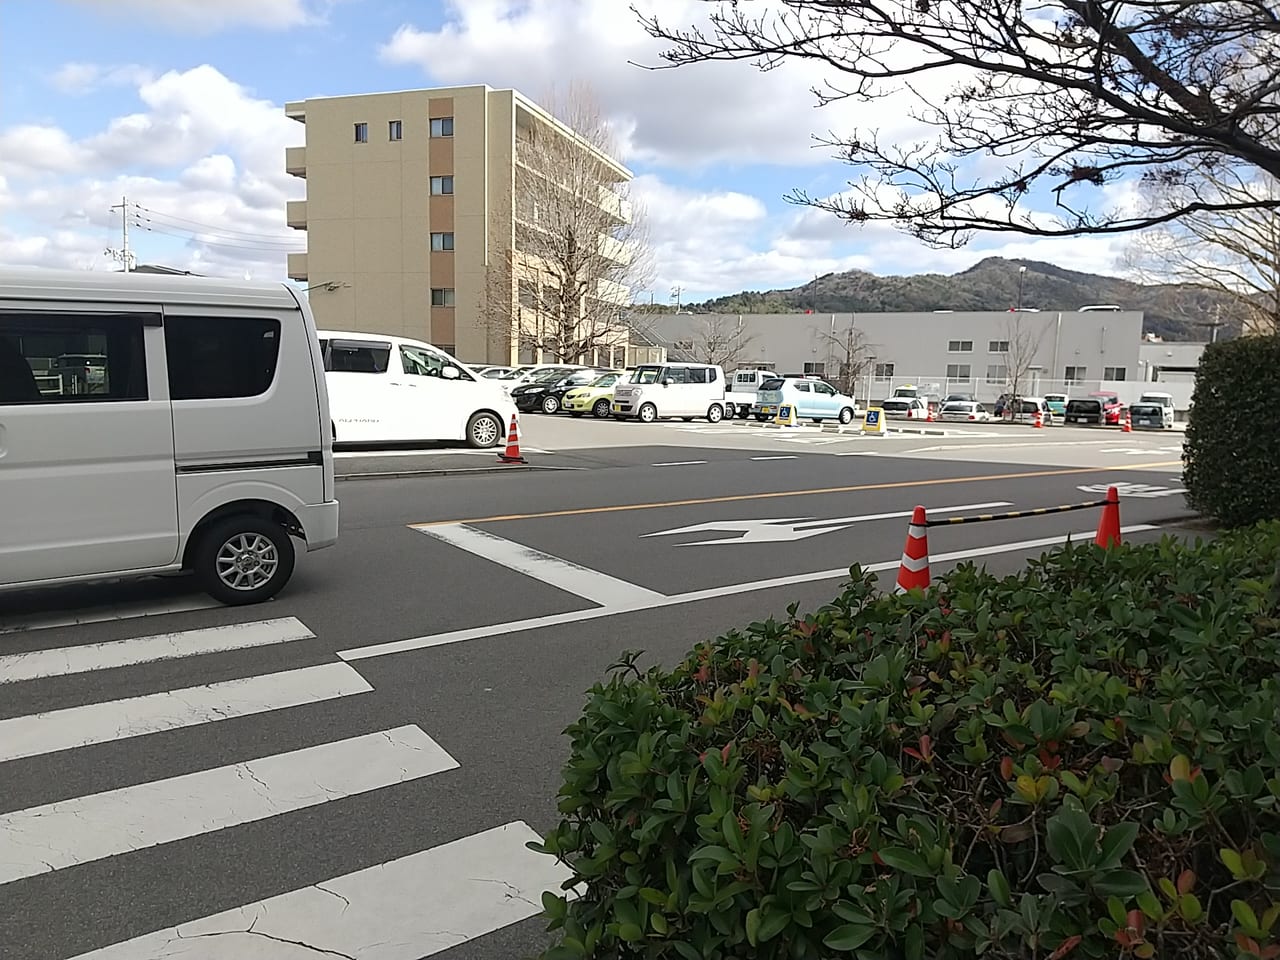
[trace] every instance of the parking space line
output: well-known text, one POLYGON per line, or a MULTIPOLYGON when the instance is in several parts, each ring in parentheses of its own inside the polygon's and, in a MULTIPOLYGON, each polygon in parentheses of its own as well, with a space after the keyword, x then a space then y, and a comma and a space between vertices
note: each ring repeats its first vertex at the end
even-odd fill
POLYGON ((551 586, 606 607, 614 605, 645 604, 657 599, 664 599, 664 595, 472 527, 463 524, 422 529, 422 533, 551 586))
POLYGON ((84 608, 72 613, 62 613, 38 614, 22 619, 0 621, 0 634, 22 633, 55 628, 138 618, 184 613, 216 608, 221 604, 209 597, 196 596, 188 598, 157 602, 150 600, 127 601, 117 604, 84 608))
POLYGON ((486 523, 611 513, 664 508, 775 499, 795 497, 937 486, 967 483, 1093 474, 1120 471, 1137 471, 1183 465, 1179 460, 1105 467, 1075 467, 997 474, 886 482, 797 490, 789 490, 667 501, 577 508, 521 514, 496 515, 487 517, 425 521, 407 525, 412 529, 420 530, 449 525, 486 523))
POLYGON ((656 467, 680 466, 687 465, 700 465, 705 464, 709 461, 703 460, 691 460, 687 461, 658 462, 650 465, 656 467))
MULTIPOLYGON (((849 576, 847 567, 719 587, 670 596, 655 595, 655 600, 545 616, 341 650, 336 655, 344 661, 355 661, 480 639, 659 608, 715 599, 776 588, 843 578, 849 576)), ((930 562, 935 565, 1007 553, 1027 551, 1057 546, 1069 541, 1089 540, 1095 536, 1094 530, 981 547, 933 555, 930 562)), ((902 558, 860 565, 865 572, 878 573, 898 568, 902 558)), ((1124 535, 1158 529, 1157 525, 1139 524, 1120 528, 1124 535)))
POLYGON ((754 461, 794 460, 799 458, 797 455, 774 455, 772 456, 757 456, 749 458, 754 461))

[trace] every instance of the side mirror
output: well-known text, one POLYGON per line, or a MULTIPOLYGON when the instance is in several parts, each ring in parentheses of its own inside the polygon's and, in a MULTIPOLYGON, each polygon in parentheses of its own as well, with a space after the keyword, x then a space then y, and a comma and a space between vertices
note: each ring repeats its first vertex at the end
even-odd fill
POLYGON ((455 366, 445 366, 442 370, 441 374, 444 379, 456 380, 461 377, 460 371, 455 366))
POLYGON ((673 378, 667 378, 662 381, 662 386, 667 387, 671 385, 675 382, 673 378))

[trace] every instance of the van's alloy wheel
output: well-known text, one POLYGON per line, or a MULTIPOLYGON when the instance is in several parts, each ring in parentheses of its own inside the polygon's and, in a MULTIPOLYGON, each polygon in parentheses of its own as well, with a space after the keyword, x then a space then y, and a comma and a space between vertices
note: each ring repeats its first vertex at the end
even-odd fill
POLYGON ((723 417, 723 407, 719 404, 712 404, 707 413, 707 420, 712 423, 718 423, 723 417))
POLYGON ((239 605, 261 602, 276 595, 293 574, 295 550, 289 533, 281 525, 262 517, 249 514, 224 518, 205 530, 196 545, 192 565, 205 590, 216 600, 229 605, 239 605))
POLYGON ((638 415, 639 419, 645 423, 653 423, 657 418, 657 414, 656 407, 651 403, 645 403, 639 408, 638 415))
POLYGON ((502 434, 502 428, 495 416, 488 413, 476 413, 468 422, 466 434, 467 441, 470 446, 481 449, 492 447, 498 443, 502 434))

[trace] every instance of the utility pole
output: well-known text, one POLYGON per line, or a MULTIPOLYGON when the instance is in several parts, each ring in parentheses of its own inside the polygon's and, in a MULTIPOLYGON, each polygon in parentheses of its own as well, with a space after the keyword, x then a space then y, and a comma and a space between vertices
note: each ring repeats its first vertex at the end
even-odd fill
POLYGON ((130 208, 127 196, 123 196, 121 204, 109 207, 111 212, 120 211, 122 222, 122 244, 120 249, 108 248, 104 251, 106 255, 123 264, 123 271, 128 272, 132 271, 135 258, 129 247, 129 230, 130 208))
POLYGON ((672 287, 671 293, 671 297, 675 307, 675 313, 680 314, 682 289, 679 285, 672 287))

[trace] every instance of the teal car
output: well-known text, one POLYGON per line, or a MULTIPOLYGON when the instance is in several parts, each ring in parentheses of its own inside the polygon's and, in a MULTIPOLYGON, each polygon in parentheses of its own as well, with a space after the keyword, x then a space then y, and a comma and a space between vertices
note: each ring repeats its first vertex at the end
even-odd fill
POLYGON ((1045 394, 1044 397, 1047 405, 1056 418, 1065 417, 1066 409, 1068 398, 1067 394, 1045 394))

